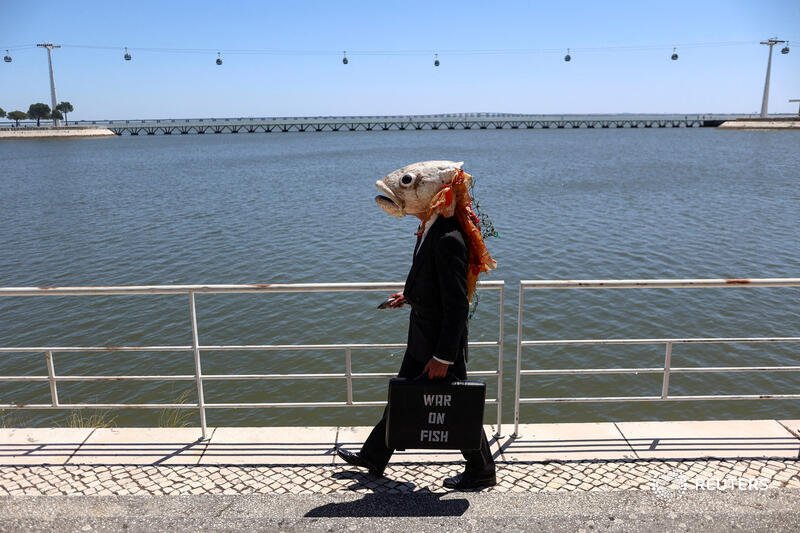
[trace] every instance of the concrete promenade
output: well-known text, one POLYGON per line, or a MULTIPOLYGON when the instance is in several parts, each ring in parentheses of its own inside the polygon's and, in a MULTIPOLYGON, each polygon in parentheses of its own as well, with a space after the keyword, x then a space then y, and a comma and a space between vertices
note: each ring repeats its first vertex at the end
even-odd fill
POLYGON ((370 427, 272 428, 209 428, 209 440, 200 442, 197 428, 44 429, 0 428, 0 531, 66 529, 247 529, 402 530, 411 526, 420 530, 536 529, 559 530, 713 529, 788 530, 798 528, 800 492, 800 420, 758 420, 750 421, 572 423, 521 425, 519 438, 511 439, 512 426, 503 426, 504 435, 490 442, 498 464, 499 485, 481 493, 462 494, 443 490, 441 479, 462 469, 459 452, 398 451, 382 479, 377 479, 341 463, 334 453, 337 446, 358 450, 370 427))
POLYGON ((727 121, 718 126, 721 129, 766 129, 770 130, 774 129, 783 130, 800 130, 800 119, 785 119, 783 120, 739 120, 727 121))

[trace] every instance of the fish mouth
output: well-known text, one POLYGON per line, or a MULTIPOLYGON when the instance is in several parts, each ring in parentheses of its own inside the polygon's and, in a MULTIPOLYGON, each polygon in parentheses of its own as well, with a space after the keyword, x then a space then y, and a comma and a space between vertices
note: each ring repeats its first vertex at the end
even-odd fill
POLYGON ((376 202, 384 211, 393 216, 400 217, 404 216, 403 208, 401 205, 399 200, 390 188, 386 184, 381 181, 377 181, 376 186, 382 194, 375 197, 376 202))
POLYGON ((380 195, 375 196, 375 200, 378 204, 387 206, 399 209, 397 203, 390 198, 386 196, 380 195))

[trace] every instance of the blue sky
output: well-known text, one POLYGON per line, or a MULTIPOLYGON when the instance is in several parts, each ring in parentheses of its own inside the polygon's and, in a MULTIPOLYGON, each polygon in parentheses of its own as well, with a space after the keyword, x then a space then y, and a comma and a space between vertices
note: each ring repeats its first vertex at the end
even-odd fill
POLYGON ((58 98, 74 103, 74 119, 405 114, 459 112, 582 113, 649 112, 670 113, 759 112, 768 50, 756 42, 774 36, 796 42, 788 56, 774 51, 770 112, 797 112, 789 98, 800 98, 800 0, 778 0, 505 2, 465 1, 332 2, 74 1, 1 0, 0 48, 11 48, 12 64, 0 63, 0 108, 25 110, 34 101, 50 102, 45 51, 23 47, 47 40, 65 46, 54 53, 58 98), (200 53, 147 51, 143 48, 208 49, 200 53), (465 54, 466 50, 507 50, 501 53, 465 54), (689 46, 696 43, 743 43, 726 46, 689 46), (240 53, 236 50, 277 50, 283 53, 240 53), (134 56, 130 63, 121 59, 126 45, 134 56), (678 46, 679 61, 669 61, 673 46, 678 46), (439 50, 441 67, 433 68, 433 54, 439 50), (216 50, 222 51, 223 66, 215 66, 216 50), (350 63, 342 66, 341 51, 348 50, 350 63), (573 60, 566 64, 562 57, 569 46, 573 60), (389 54, 362 54, 358 51, 383 51, 389 54), (641 47, 624 51, 615 47, 641 47))

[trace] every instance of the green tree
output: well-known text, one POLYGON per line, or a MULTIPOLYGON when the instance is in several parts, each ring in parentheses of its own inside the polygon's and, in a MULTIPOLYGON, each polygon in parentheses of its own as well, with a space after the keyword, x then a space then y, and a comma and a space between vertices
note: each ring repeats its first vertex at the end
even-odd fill
POLYGON ((6 113, 1 107, 0 110, 0 118, 6 117, 6 113))
POLYGON ((16 126, 19 127, 19 122, 20 120, 24 120, 28 118, 28 115, 24 112, 16 110, 11 112, 7 115, 9 119, 13 120, 16 122, 16 126))
POLYGON ((50 118, 58 120, 60 120, 64 118, 62 113, 58 109, 54 109, 51 113, 51 114, 50 118))
POLYGON ((68 124, 68 117, 67 119, 68 113, 75 111, 71 103, 67 101, 63 101, 56 105, 56 110, 60 111, 63 115, 65 120, 65 124, 68 124))
POLYGON ((51 108, 47 104, 41 103, 35 103, 31 104, 27 113, 28 117, 37 121, 37 127, 40 126, 40 119, 47 119, 51 118, 51 108))

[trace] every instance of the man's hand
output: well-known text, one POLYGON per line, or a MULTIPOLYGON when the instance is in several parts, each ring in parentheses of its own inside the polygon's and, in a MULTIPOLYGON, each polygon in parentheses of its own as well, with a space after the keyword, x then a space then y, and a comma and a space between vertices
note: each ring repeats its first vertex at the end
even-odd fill
POLYGON ((426 365, 423 370, 423 374, 427 373, 428 377, 431 379, 437 379, 444 378, 447 374, 450 365, 440 362, 435 359, 431 358, 426 365))
POLYGON ((405 298, 402 292, 396 292, 389 297, 391 301, 388 306, 391 308, 398 308, 402 307, 405 303, 405 298))

